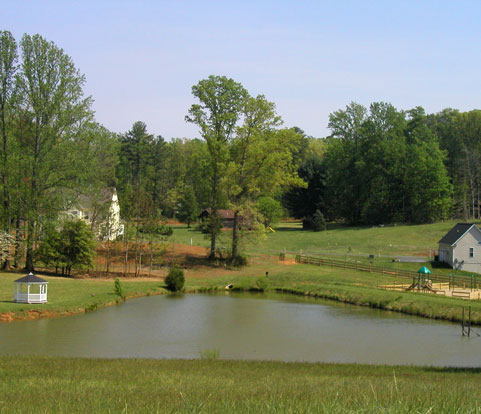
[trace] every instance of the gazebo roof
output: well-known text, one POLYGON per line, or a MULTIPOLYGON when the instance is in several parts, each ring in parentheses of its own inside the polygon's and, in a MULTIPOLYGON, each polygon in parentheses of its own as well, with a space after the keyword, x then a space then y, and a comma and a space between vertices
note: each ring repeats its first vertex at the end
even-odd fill
POLYGON ((13 282, 18 283, 32 283, 37 284, 44 283, 48 283, 47 281, 36 276, 32 273, 29 273, 28 275, 18 279, 13 282))

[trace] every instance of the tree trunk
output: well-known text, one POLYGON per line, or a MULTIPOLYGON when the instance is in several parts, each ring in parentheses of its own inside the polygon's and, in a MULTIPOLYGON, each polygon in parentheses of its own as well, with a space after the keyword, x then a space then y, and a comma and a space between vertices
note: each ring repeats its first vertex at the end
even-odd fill
POLYGON ((238 211, 235 211, 234 214, 233 230, 232 245, 231 259, 234 260, 238 255, 238 211))
POLYGON ((15 232, 15 244, 14 249, 15 247, 14 256, 14 267, 17 269, 19 267, 20 249, 21 238, 20 219, 18 218, 16 219, 15 232))
POLYGON ((25 270, 28 272, 33 272, 34 270, 33 253, 33 244, 35 236, 35 224, 34 220, 30 219, 28 221, 28 226, 27 230, 28 232, 27 236, 26 251, 26 259, 25 270))

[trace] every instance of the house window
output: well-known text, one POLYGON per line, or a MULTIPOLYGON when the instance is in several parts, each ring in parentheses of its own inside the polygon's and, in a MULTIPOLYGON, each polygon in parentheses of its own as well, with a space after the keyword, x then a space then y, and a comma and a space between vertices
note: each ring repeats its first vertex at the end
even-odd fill
POLYGON ((471 247, 469 249, 469 257, 472 258, 474 257, 474 249, 475 248, 471 247))

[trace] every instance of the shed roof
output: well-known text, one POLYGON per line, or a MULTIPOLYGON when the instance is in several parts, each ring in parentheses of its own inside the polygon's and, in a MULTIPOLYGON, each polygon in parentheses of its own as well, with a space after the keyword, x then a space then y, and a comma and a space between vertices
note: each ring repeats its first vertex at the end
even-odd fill
POLYGON ((475 224, 473 223, 458 223, 450 230, 449 231, 438 243, 453 245, 471 229, 471 227, 475 226, 475 224))
POLYGON ((47 281, 36 276, 32 273, 29 273, 28 275, 18 279, 13 282, 18 283, 32 283, 37 284, 44 283, 48 283, 47 281))

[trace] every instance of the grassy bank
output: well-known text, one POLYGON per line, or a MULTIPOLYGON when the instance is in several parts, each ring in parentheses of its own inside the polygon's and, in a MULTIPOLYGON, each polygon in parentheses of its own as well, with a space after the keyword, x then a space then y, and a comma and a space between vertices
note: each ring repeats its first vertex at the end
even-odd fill
POLYGON ((419 413, 481 413, 481 398, 478 391, 481 385, 480 369, 444 369, 349 365, 202 360, 104 360, 24 357, 20 358, 1 357, 0 362, 0 413, 210 413, 419 413))
MULTIPOLYGON (((114 280, 97 279, 99 280, 40 276, 49 282, 48 287, 48 304, 29 304, 13 303, 13 297, 14 281, 23 275, 10 273, 0 273, 0 320, 7 321, 14 319, 33 319, 39 317, 62 315, 92 311, 98 308, 118 303, 119 297, 114 294, 114 280)), ((121 282, 127 298, 167 292, 163 288, 163 281, 159 280, 146 281, 142 280, 121 282)))
POLYGON ((457 322, 462 320, 462 308, 468 306, 472 307, 472 319, 474 324, 481 325, 481 301, 469 301, 428 294, 409 292, 389 291, 377 288, 381 284, 406 283, 407 280, 395 275, 371 273, 330 267, 279 262, 277 258, 261 256, 251 258, 252 265, 240 270, 224 270, 214 269, 207 274, 195 269, 187 271, 187 288, 192 291, 214 291, 223 290, 227 284, 233 284, 235 288, 242 290, 258 290, 257 280, 260 278, 266 281, 268 291, 275 291, 323 298, 370 307, 425 317, 457 322), (268 279, 265 278, 265 271, 269 272, 268 279))
MULTIPOLYGON (((226 285, 233 284, 236 290, 259 290, 259 280, 265 281, 265 290, 317 297, 420 316, 456 322, 462 320, 462 307, 471 306, 473 324, 481 325, 481 301, 468 301, 420 293, 381 290, 378 286, 385 284, 403 283, 407 280, 394 275, 363 272, 353 270, 311 265, 295 264, 291 261, 281 263, 276 257, 252 256, 250 265, 240 269, 231 269, 220 266, 195 264, 185 269, 187 292, 223 292, 226 285), (269 271, 268 279, 264 276, 269 271)), ((8 274, 0 274, 0 320, 28 319, 92 311, 102 307, 117 303, 119 299, 114 293, 114 280, 96 279, 74 279, 54 277, 45 277, 49 282, 49 303, 39 305, 13 303, 13 281, 20 275, 8 274)), ((121 279, 127 298, 148 295, 167 293, 162 280, 127 280, 121 279)))

